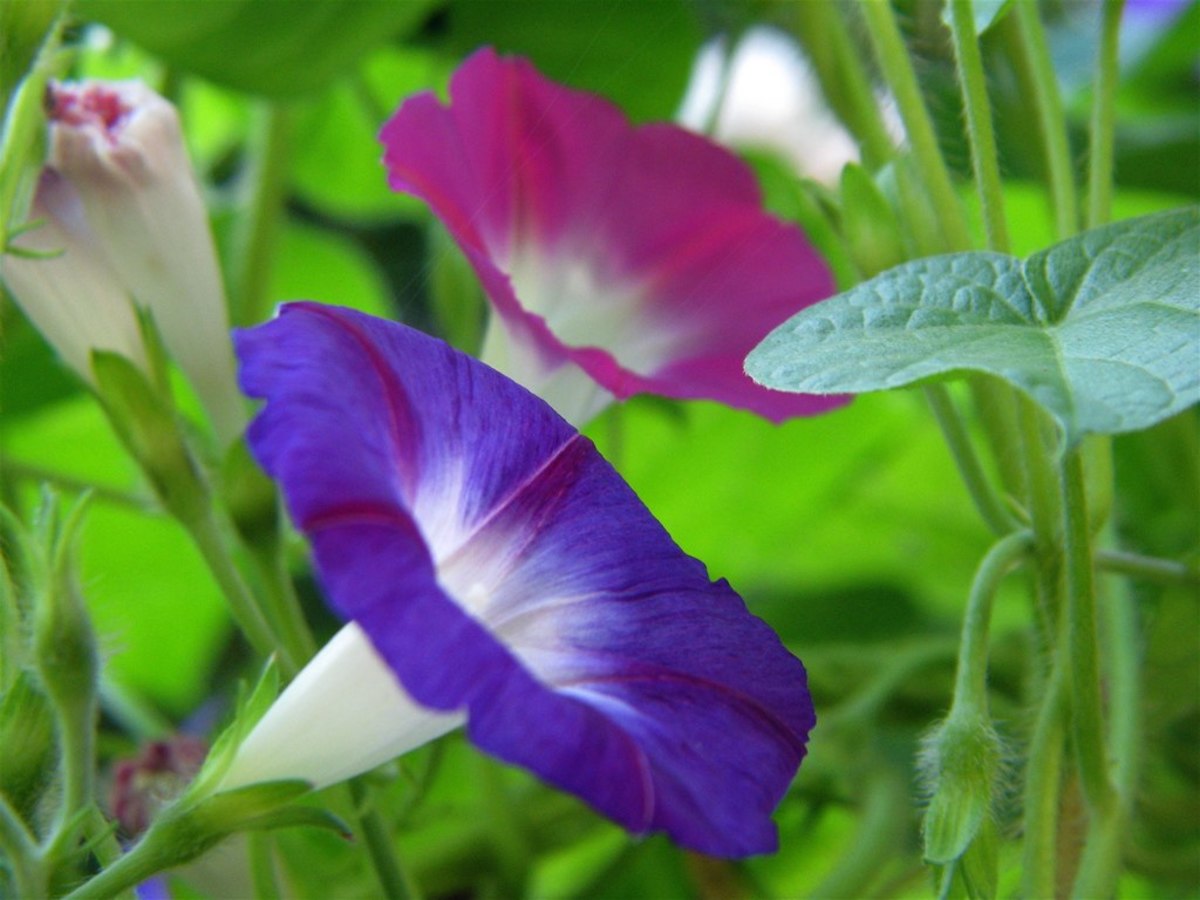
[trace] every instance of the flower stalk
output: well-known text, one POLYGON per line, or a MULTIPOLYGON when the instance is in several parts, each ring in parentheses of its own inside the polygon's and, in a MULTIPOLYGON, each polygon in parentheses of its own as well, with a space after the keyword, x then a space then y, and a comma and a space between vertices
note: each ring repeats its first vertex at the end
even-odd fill
POLYGON ((1064 113, 1055 74, 1037 3, 1013 3, 1012 16, 1015 23, 1015 37, 1011 42, 1018 64, 1032 88, 1032 101, 1040 129, 1058 239, 1064 239, 1073 235, 1078 228, 1077 194, 1064 113))
POLYGON ((923 100, 919 84, 890 3, 870 0, 857 6, 862 14, 883 73, 893 91, 926 187, 938 212, 945 247, 951 251, 970 249, 971 241, 965 215, 938 145, 936 134, 923 100))
POLYGON ((1009 239, 1004 207, 997 150, 982 58, 976 34, 972 0, 950 0, 948 5, 959 80, 962 93, 976 186, 980 198, 989 248, 999 252, 1009 252, 1009 239))

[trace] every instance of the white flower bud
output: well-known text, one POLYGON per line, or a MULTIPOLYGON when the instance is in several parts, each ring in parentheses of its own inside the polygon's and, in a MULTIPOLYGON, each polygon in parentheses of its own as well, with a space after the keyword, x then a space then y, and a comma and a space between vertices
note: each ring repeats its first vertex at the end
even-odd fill
POLYGON ((233 440, 244 426, 245 412, 237 387, 225 298, 207 216, 185 146, 175 108, 140 82, 90 83, 52 87, 49 166, 69 179, 78 193, 94 236, 120 281, 139 306, 150 311, 171 356, 180 365, 205 406, 223 443, 233 440))

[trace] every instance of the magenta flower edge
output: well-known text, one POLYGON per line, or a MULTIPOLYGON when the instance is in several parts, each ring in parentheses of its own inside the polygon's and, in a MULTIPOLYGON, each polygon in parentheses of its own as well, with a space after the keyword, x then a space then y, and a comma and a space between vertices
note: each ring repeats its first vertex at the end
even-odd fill
POLYGON ((756 386, 741 369, 744 356, 773 328, 795 312, 835 292, 831 272, 798 229, 766 214, 751 170, 727 150, 671 124, 634 126, 607 100, 549 82, 525 60, 501 58, 487 48, 471 56, 452 76, 449 107, 427 93, 408 99, 381 132, 391 187, 423 198, 451 232, 477 272, 508 337, 503 369, 535 391, 564 366, 577 366, 620 400, 639 392, 715 400, 780 421, 837 407, 847 398, 788 395, 756 386))

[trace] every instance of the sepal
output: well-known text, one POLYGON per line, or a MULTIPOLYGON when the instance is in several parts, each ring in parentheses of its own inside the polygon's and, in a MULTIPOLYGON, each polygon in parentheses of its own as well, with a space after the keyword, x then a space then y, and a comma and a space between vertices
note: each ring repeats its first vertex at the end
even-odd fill
POLYGON ((120 354, 97 350, 91 354, 91 365, 99 398, 118 436, 146 474, 164 507, 183 522, 196 522, 207 508, 209 500, 208 490, 198 465, 183 438, 178 418, 167 394, 136 366, 120 354))
POLYGON ((215 793, 230 767, 242 743, 278 697, 280 688, 279 667, 273 656, 267 662, 254 688, 247 693, 244 682, 240 689, 236 713, 233 720, 215 741, 204 764, 179 802, 197 799, 215 793))

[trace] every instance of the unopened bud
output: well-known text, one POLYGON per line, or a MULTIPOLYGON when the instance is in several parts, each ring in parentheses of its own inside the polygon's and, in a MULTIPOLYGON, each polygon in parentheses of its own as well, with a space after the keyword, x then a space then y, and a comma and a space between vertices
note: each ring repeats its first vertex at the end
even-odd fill
POLYGON ((70 300, 70 311, 100 306, 92 318, 115 316, 113 328, 136 336, 132 312, 113 314, 109 298, 119 293, 150 313, 173 359, 180 365, 208 412, 224 446, 239 434, 246 417, 237 387, 225 298, 207 217, 173 105, 139 82, 91 83, 52 86, 50 93, 50 144, 48 174, 69 183, 79 210, 72 209, 71 230, 65 233, 60 219, 51 220, 56 230, 35 231, 14 244, 20 249, 67 250, 59 259, 20 259, 16 276, 5 266, 5 277, 32 320, 77 370, 85 373, 89 349, 113 349, 140 364, 137 352, 95 339, 81 348, 62 346, 61 335, 43 326, 37 307, 70 300), (75 266, 70 273, 33 272, 33 267, 75 266), (47 292, 45 283, 59 279, 57 292, 47 292), (103 278, 91 283, 102 268, 103 278))
POLYGON ((99 660, 93 628, 74 576, 64 557, 61 566, 50 574, 35 599, 33 640, 34 656, 40 678, 55 706, 82 714, 88 710, 94 701, 99 670, 99 660))
POLYGON ((1002 755, 999 737, 987 721, 973 714, 952 714, 926 742, 920 763, 933 791, 924 822, 925 859, 931 863, 944 865, 960 858, 971 844, 990 815, 995 787, 999 775, 1002 755))

